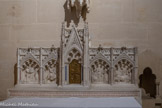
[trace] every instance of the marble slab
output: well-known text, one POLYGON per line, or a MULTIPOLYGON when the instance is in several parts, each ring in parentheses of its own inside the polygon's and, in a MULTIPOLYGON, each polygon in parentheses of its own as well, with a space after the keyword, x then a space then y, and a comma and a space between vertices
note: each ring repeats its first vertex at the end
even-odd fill
POLYGON ((66 98, 38 98, 34 97, 36 98, 10 98, 4 101, 0 102, 0 108, 3 107, 8 107, 10 108, 11 106, 17 108, 27 108, 25 107, 32 108, 142 108, 140 104, 136 101, 134 97, 127 97, 109 98, 78 98, 74 97, 66 98))

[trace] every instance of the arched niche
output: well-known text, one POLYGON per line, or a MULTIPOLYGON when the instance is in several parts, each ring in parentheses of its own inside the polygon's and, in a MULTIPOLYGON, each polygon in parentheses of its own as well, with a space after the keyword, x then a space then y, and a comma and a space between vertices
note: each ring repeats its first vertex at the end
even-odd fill
POLYGON ((75 59, 73 59, 69 65, 69 84, 81 84, 81 63, 79 63, 79 61, 75 59))
POLYGON ((110 82, 110 66, 105 60, 101 59, 99 59, 95 60, 92 64, 91 62, 91 68, 90 66, 91 70, 90 68, 91 74, 91 80, 92 84, 109 84, 110 82))
POLYGON ((40 67, 38 63, 37 65, 37 62, 31 59, 26 60, 21 66, 20 71, 21 72, 20 75, 20 80, 22 84, 34 84, 32 83, 36 84, 34 83, 38 84, 39 83, 40 75, 40 67))
POLYGON ((81 83, 83 79, 82 77, 83 75, 82 64, 83 66, 82 62, 83 63, 82 55, 80 51, 80 50, 75 47, 74 47, 72 48, 68 51, 68 52, 66 56, 65 67, 65 79, 68 83, 69 84, 81 84, 81 83))
POLYGON ((156 94, 156 76, 152 73, 152 69, 150 67, 146 67, 143 72, 144 73, 139 76, 140 83, 139 84, 140 88, 143 88, 145 90, 146 94, 147 94, 151 95, 149 96, 155 98, 156 94))
POLYGON ((133 73, 133 65, 129 60, 125 59, 122 59, 118 61, 114 66, 115 70, 114 71, 114 82, 117 84, 131 84, 132 83, 133 73))

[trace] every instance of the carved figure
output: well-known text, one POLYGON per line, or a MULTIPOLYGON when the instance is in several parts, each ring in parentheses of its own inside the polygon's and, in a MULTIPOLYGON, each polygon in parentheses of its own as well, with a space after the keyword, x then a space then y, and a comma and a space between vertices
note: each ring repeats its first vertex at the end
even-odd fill
POLYGON ((56 73, 56 67, 54 63, 55 62, 50 61, 46 64, 45 69, 45 83, 55 83, 57 78, 56 73))
POLYGON ((49 72, 46 78, 47 78, 48 81, 52 82, 56 80, 56 73, 55 69, 50 68, 49 71, 49 72))

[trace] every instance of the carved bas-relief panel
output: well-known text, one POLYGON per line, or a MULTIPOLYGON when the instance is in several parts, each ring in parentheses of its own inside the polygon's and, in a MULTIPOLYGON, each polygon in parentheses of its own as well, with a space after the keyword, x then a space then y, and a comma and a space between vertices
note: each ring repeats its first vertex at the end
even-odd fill
POLYGON ((130 62, 125 59, 122 59, 122 60, 118 62, 115 66, 114 79, 115 83, 130 83, 131 85, 132 81, 132 76, 133 70, 133 66, 130 62))
POLYGON ((35 83, 39 83, 39 79, 40 69, 39 65, 34 61, 30 59, 26 61, 25 61, 21 67, 20 73, 21 71, 20 75, 21 73, 21 80, 20 78, 21 82, 21 83, 26 84, 30 83, 28 84, 35 83))
POLYGON ((57 64, 58 56, 57 52, 58 53, 56 48, 52 47, 53 48, 19 48, 18 51, 18 84, 56 84, 57 82, 58 65, 57 64))
POLYGON ((20 48, 18 51, 18 83, 25 84, 38 84, 40 80, 40 62, 39 64, 40 58, 40 50, 36 48, 35 49, 31 48, 26 49, 20 48))
POLYGON ((57 78, 56 65, 55 60, 51 59, 53 60, 48 61, 44 66, 44 68, 43 73, 44 71, 43 76, 43 83, 47 84, 54 83, 55 84, 57 80, 57 78))
POLYGON ((91 74, 92 76, 91 77, 92 83, 97 84, 108 84, 109 82, 110 68, 110 67, 104 60, 100 59, 96 60, 92 65, 91 63, 91 74))
POLYGON ((110 64, 110 49, 108 48, 102 48, 100 44, 99 48, 90 48, 89 51, 90 57, 89 55, 90 59, 90 64, 91 62, 90 66, 91 80, 92 84, 110 84, 111 79, 110 66, 111 62, 110 64))
POLYGON ((57 59, 58 59, 57 49, 53 47, 51 48, 42 48, 42 66, 43 64, 42 74, 43 80, 42 78, 43 82, 41 83, 46 84, 57 84, 58 74, 58 63, 57 59))
POLYGON ((136 84, 137 86, 137 49, 135 48, 129 48, 124 47, 120 48, 113 48, 112 51, 112 59, 114 71, 113 74, 114 74, 113 76, 114 81, 112 81, 116 84, 136 84))
POLYGON ((90 60, 91 66, 90 64, 91 82, 94 84, 100 83, 113 84, 137 84, 136 81, 137 69, 136 52, 136 48, 124 48, 126 47, 120 48, 103 48, 101 45, 97 48, 90 48, 89 51, 90 56, 90 60))

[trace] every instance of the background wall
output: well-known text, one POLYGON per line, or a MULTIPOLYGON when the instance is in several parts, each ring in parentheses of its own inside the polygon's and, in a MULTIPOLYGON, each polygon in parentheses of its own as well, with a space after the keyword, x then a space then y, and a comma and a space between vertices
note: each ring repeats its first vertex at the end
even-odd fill
MULTIPOLYGON (((97 47, 100 43, 101 44, 106 47, 123 47, 121 46, 132 47, 137 46, 139 49, 139 75, 143 72, 144 68, 149 66, 153 71, 154 74, 156 74, 157 78, 161 83, 160 90, 162 95, 162 30, 162 0, 91 0, 91 10, 87 17, 87 21, 89 22, 89 28, 93 47, 97 47)), ((16 62, 16 52, 17 48, 22 47, 49 47, 53 44, 58 47, 60 43, 61 27, 61 23, 64 21, 65 15, 63 6, 66 0, 0 0, 0 99, 6 98, 7 94, 7 89, 14 87, 14 69, 16 62)))

